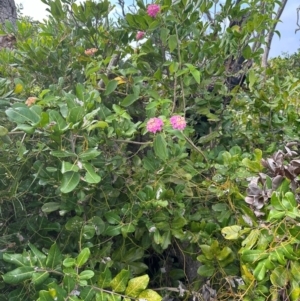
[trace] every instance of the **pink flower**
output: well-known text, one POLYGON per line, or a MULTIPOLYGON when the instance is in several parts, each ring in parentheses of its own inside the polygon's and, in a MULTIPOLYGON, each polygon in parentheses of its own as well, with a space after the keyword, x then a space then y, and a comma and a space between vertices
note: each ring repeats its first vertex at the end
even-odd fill
POLYGON ((171 124, 174 130, 175 129, 181 130, 185 129, 186 125, 186 123, 185 118, 178 115, 174 115, 176 116, 172 116, 170 119, 171 124))
POLYGON ((162 120, 163 119, 158 118, 154 117, 156 118, 150 118, 148 122, 147 121, 147 125, 146 127, 149 132, 155 133, 162 130, 164 124, 162 120))
POLYGON ((136 40, 140 40, 145 36, 145 32, 141 31, 138 31, 136 35, 136 40))
POLYGON ((155 18, 157 14, 158 14, 160 10, 160 6, 156 4, 150 4, 147 8, 147 14, 151 17, 155 18))

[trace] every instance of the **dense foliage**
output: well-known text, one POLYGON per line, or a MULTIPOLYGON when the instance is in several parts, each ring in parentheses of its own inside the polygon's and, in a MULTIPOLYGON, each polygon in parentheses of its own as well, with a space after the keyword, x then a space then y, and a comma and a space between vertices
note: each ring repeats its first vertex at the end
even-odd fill
POLYGON ((273 59, 266 70, 260 68, 261 48, 249 47, 263 41, 261 37, 275 22, 269 17, 276 6, 276 1, 268 1, 264 10, 260 10, 260 1, 226 1, 220 6, 214 1, 165 1, 150 6, 138 0, 132 10, 117 19, 112 5, 106 0, 99 2, 88 0, 81 5, 69 0, 41 0, 49 6, 50 18, 43 23, 34 23, 27 19, 18 20, 16 28, 7 24, 3 32, 15 35, 17 42, 14 50, 2 49, 0 55, 0 173, 1 177, 0 254, 0 300, 18 301, 79 300, 116 301, 136 299, 152 301, 170 298, 209 300, 300 300, 299 203, 300 145, 298 135, 300 124, 298 103, 300 90, 299 53, 290 57, 273 59), (213 9, 218 10, 212 22, 210 14, 213 9))

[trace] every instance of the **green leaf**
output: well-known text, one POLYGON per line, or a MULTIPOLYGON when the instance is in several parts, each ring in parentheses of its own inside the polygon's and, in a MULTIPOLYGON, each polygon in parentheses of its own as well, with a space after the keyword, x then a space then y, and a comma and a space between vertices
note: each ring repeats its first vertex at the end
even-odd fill
POLYGON ((202 265, 198 268, 197 272, 200 276, 209 277, 211 277, 215 272, 215 268, 213 266, 207 265, 202 265))
POLYGON ((129 280, 128 285, 125 291, 125 295, 129 296, 130 297, 137 298, 140 293, 147 288, 149 281, 149 277, 148 275, 144 275, 142 276, 136 277, 129 280))
POLYGON ((137 100, 139 99, 139 95, 134 94, 130 94, 128 95, 122 100, 121 105, 125 107, 127 107, 131 105, 137 100))
POLYGON ((72 267, 76 265, 76 260, 73 258, 65 258, 63 261, 63 266, 64 266, 68 268, 72 267))
POLYGON ((83 222, 82 218, 78 216, 74 216, 74 217, 69 218, 65 226, 65 228, 69 231, 75 232, 80 231, 82 226, 83 222))
MULTIPOLYGON (((65 274, 63 281, 63 286, 67 291, 68 294, 74 290, 76 284, 76 280, 74 279, 75 277, 70 276, 72 275, 67 275, 65 274)), ((74 263, 75 265, 75 262, 74 263)))
POLYGON ((78 267, 80 267, 84 265, 87 261, 89 259, 90 253, 90 249, 88 248, 84 248, 84 250, 83 248, 77 258, 76 263, 78 267))
POLYGON ((39 297, 38 301, 52 301, 55 299, 52 296, 51 292, 43 290, 40 290, 39 293, 39 297))
POLYGON ((50 275, 47 271, 42 271, 44 272, 37 272, 32 275, 32 283, 35 285, 39 285, 43 283, 44 281, 48 279, 50 275))
POLYGON ((72 123, 76 123, 83 120, 84 114, 85 116, 85 111, 83 107, 74 107, 70 109, 68 117, 68 121, 72 123))
POLYGON ((201 76, 200 70, 199 72, 196 68, 196 67, 191 64, 187 63, 188 64, 185 64, 188 68, 190 72, 194 78, 197 83, 200 84, 201 76))
POLYGON ((85 181, 92 184, 99 183, 101 181, 101 177, 95 172, 93 166, 89 163, 83 163, 83 166, 86 171, 86 174, 84 178, 85 181))
POLYGON ((282 200, 282 204, 287 210, 292 211, 296 206, 297 208, 297 202, 293 193, 292 192, 289 192, 285 193, 285 195, 282 200))
POLYGON ((241 259, 243 262, 247 262, 252 263, 266 258, 270 255, 267 253, 265 253, 261 250, 246 250, 242 252, 241 259))
POLYGON ((241 226, 235 225, 231 226, 229 226, 222 229, 221 231, 225 239, 231 240, 235 240, 239 238, 240 236, 241 226))
POLYGON ((58 151, 51 151, 50 154, 55 157, 60 158, 72 157, 76 157, 76 154, 72 152, 66 151, 56 150, 58 151))
POLYGON ((0 126, 0 137, 3 136, 7 135, 8 131, 8 129, 2 126, 0 126))
POLYGON ((114 292, 121 293, 123 293, 125 290, 126 289, 130 274, 129 270, 122 269, 115 277, 111 280, 110 285, 114 292))
POLYGON ((228 247, 224 247, 221 251, 217 256, 217 258, 219 261, 223 261, 233 254, 233 251, 228 247))
POLYGON ((104 271, 100 273, 98 280, 98 286, 101 288, 106 288, 110 286, 110 283, 112 279, 111 271, 106 267, 104 271))
POLYGON ((253 86, 258 78, 256 75, 255 71, 252 69, 250 69, 249 73, 248 71, 249 83, 249 88, 251 92, 253 87, 253 86))
POLYGON ((175 49, 177 48, 177 39, 176 35, 170 35, 169 37, 168 44, 170 52, 171 52, 175 49))
POLYGON ((272 272, 270 276, 271 283, 275 286, 278 287, 286 287, 287 284, 289 280, 287 268, 279 266, 280 267, 276 267, 272 272))
POLYGON ((80 180, 80 176, 79 173, 70 171, 63 174, 61 185, 60 189, 62 193, 68 193, 74 190, 77 186, 80 180))
POLYGON ((7 273, 2 276, 4 281, 5 282, 11 284, 17 284, 25 280, 30 279, 35 272, 33 267, 23 266, 25 267, 20 267, 11 271, 7 273))
POLYGON ((139 300, 143 299, 149 301, 161 301, 162 299, 162 297, 156 292, 150 289, 148 289, 144 291, 139 294, 138 298, 139 300))
POLYGON ((257 265, 253 271, 253 274, 255 278, 259 281, 260 281, 264 280, 265 276, 267 270, 266 265, 267 260, 262 260, 264 261, 260 261, 257 265))
POLYGON ((94 288, 87 286, 88 287, 84 287, 81 291, 80 294, 81 300, 87 301, 91 301, 94 300, 94 299, 96 292, 94 289, 94 288))
POLYGON ((11 122, 12 121, 18 123, 25 123, 27 122, 31 124, 32 125, 38 124, 40 120, 39 116, 29 109, 28 107, 24 106, 25 107, 21 106, 20 107, 16 107, 10 108, 7 110, 5 112, 11 122))
POLYGON ((79 279, 82 280, 87 280, 93 278, 95 274, 92 270, 84 270, 86 271, 82 271, 79 275, 79 279))
POLYGON ((42 207, 42 209, 41 207, 42 212, 46 213, 50 213, 56 211, 60 209, 61 204, 56 202, 47 202, 49 203, 45 203, 42 207))
POLYGON ((3 256, 3 260, 12 264, 14 264, 18 266, 23 266, 27 265, 23 262, 23 255, 21 254, 12 254, 4 253, 3 256))
POLYGON ((118 86, 118 82, 116 80, 113 80, 109 81, 109 82, 106 87, 106 90, 104 95, 108 95, 112 93, 117 87, 118 86))
POLYGON ((154 139, 153 146, 154 147, 154 151, 157 157, 158 157, 164 161, 166 161, 166 160, 168 157, 167 145, 165 140, 162 134, 157 134, 154 139))
POLYGON ((86 161, 91 160, 97 157, 102 153, 96 149, 89 149, 84 152, 80 154, 79 153, 79 157, 82 161, 86 161))
POLYGON ((66 122, 60 114, 60 113, 54 110, 50 110, 52 111, 49 111, 49 121, 54 123, 54 126, 51 128, 56 132, 63 133, 66 129, 67 131, 67 124, 66 122))
POLYGON ((46 262, 46 266, 54 270, 60 263, 61 265, 62 259, 62 255, 59 248, 58 247, 56 243, 55 243, 51 245, 46 262))
POLYGON ((34 255, 37 258, 37 262, 39 267, 44 267, 46 262, 46 255, 37 249, 33 244, 29 243, 28 245, 34 255))
POLYGON ((246 45, 243 50, 242 53, 245 59, 249 59, 252 58, 252 54, 251 47, 248 45, 246 45))
POLYGON ((105 213, 104 214, 104 215, 108 223, 115 225, 119 224, 121 221, 121 219, 119 215, 114 212, 109 211, 105 213))
POLYGON ((73 163, 71 163, 66 161, 62 161, 61 172, 61 173, 65 173, 69 171, 79 172, 77 171, 79 170, 78 166, 73 163))

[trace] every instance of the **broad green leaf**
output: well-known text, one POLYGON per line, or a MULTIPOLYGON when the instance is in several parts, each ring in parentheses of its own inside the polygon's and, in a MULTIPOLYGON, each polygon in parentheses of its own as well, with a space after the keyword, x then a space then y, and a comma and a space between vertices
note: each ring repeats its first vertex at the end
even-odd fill
POLYGON ((46 262, 46 266, 54 270, 60 263, 61 265, 62 259, 62 255, 59 248, 58 247, 56 243, 55 243, 51 245, 46 262))
POLYGON ((177 39, 176 35, 170 35, 168 40, 168 44, 170 52, 171 52, 175 49, 176 49, 178 45, 177 44, 177 39))
POLYGON ((39 293, 39 297, 38 301, 51 301, 55 300, 52 295, 51 292, 43 290, 40 290, 39 293))
POLYGON ((163 46, 166 46, 167 42, 167 38, 169 34, 170 31, 167 28, 163 27, 160 30, 160 38, 162 42, 163 46))
POLYGON ((68 121, 72 123, 76 123, 82 121, 85 114, 85 111, 83 107, 74 107, 70 109, 68 117, 68 121))
POLYGON ((44 272, 36 272, 32 274, 32 283, 35 285, 39 285, 43 283, 44 281, 48 279, 50 275, 47 271, 42 271, 44 272))
POLYGON ((256 243, 258 239, 260 234, 260 230, 258 229, 253 229, 247 237, 242 241, 241 245, 246 249, 251 249, 256 243))
POLYGON ((87 261, 89 258, 90 254, 90 250, 89 248, 86 248, 82 249, 76 260, 76 263, 78 267, 80 267, 84 265, 87 261))
POLYGON ((102 153, 96 149, 89 149, 83 152, 84 153, 79 154, 79 158, 83 161, 86 161, 91 160, 97 157, 102 153))
POLYGON ((136 277, 129 280, 128 285, 125 291, 125 295, 128 295, 126 296, 137 298, 140 293, 147 288, 149 281, 149 277, 148 275, 144 275, 142 276, 136 277))
POLYGON ((172 239, 171 232, 172 231, 167 231, 163 233, 162 237, 161 246, 163 250, 166 250, 171 243, 171 237, 172 239))
POLYGON ((11 122, 12 121, 18 123, 25 123, 27 122, 31 124, 32 125, 39 123, 40 119, 38 115, 37 115, 27 107, 19 106, 21 107, 16 107, 10 108, 7 110, 5 112, 11 122))
POLYGON ((200 84, 201 75, 200 71, 197 70, 196 67, 191 64, 187 63, 188 64, 185 64, 188 68, 190 72, 194 78, 197 83, 200 84))
POLYGON ((37 258, 37 262, 39 267, 44 267, 46 262, 46 255, 37 249, 33 244, 29 243, 28 245, 34 255, 37 258))
POLYGON ((63 133, 67 128, 67 124, 65 120, 61 115, 60 113, 54 110, 50 110, 52 111, 49 111, 49 121, 54 123, 53 127, 51 128, 56 132, 63 133))
POLYGON ((221 231, 225 239, 231 240, 235 240, 239 238, 240 236, 241 226, 235 225, 231 226, 229 226, 222 229, 221 231))
POLYGON ((91 270, 84 270, 86 271, 82 271, 79 275, 79 279, 82 280, 87 280, 92 278, 93 276, 94 278, 95 273, 91 270))
POLYGON ((68 193, 74 190, 77 186, 80 180, 80 176, 79 173, 70 171, 63 174, 61 185, 60 189, 62 193, 68 193))
POLYGON ((104 214, 104 215, 108 223, 115 225, 119 224, 121 222, 121 218, 120 217, 117 213, 109 211, 105 213, 104 214))
POLYGON ((84 178, 85 181, 92 184, 99 183, 101 181, 101 177, 95 172, 93 166, 89 163, 83 163, 83 166, 86 171, 86 174, 84 178))
POLYGON ((63 261, 63 266, 64 266, 68 268, 72 267, 76 265, 76 260, 73 258, 65 258, 63 261))
POLYGON ((42 209, 41 207, 42 212, 46 213, 50 213, 56 211, 60 209, 61 204, 56 202, 47 202, 49 203, 45 203, 42 207, 42 209))
POLYGON ((202 265, 198 268, 197 273, 201 276, 207 277, 211 277, 215 272, 215 267, 208 265, 204 265, 206 264, 202 265))
POLYGON ((251 47, 248 45, 246 45, 243 50, 242 53, 245 59, 249 59, 252 58, 252 54, 251 47))
POLYGON ((103 95, 108 95, 112 93, 117 87, 118 86, 118 82, 116 80, 113 80, 109 81, 109 82, 106 87, 105 94, 103 95))
POLYGON ((78 172, 79 170, 78 166, 73 163, 73 164, 69 162, 65 161, 62 161, 62 165, 61 172, 63 174, 67 172, 73 171, 74 172, 78 172))
POLYGON ((123 293, 125 290, 126 289, 130 274, 129 270, 122 269, 115 277, 111 280, 110 285, 114 292, 121 293, 123 293))
POLYGON ((267 260, 263 260, 259 262, 253 271, 253 274, 255 278, 259 281, 260 281, 264 280, 265 276, 267 270, 266 265, 267 260))
POLYGON ((249 80, 249 88, 251 92, 253 87, 253 86, 258 78, 256 75, 255 71, 252 69, 250 69, 248 74, 249 80))
POLYGON ((272 208, 269 212, 267 219, 267 221, 276 220, 280 220, 284 217, 285 217, 286 214, 285 211, 278 211, 273 209, 272 208))
POLYGON ((105 230, 103 234, 109 236, 116 236, 120 234, 121 234, 121 230, 123 226, 122 224, 118 225, 108 225, 105 230))
POLYGON ((86 287, 85 287, 81 290, 80 295, 81 299, 85 301, 90 301, 94 300, 94 299, 96 292, 93 287, 88 286, 86 287))
POLYGON ((2 276, 4 281, 5 282, 11 284, 17 284, 24 281, 25 280, 30 279, 35 272, 33 267, 23 266, 10 271, 2 276))
POLYGON ((70 292, 74 290, 76 283, 75 277, 70 276, 72 275, 67 275, 65 274, 63 281, 63 286, 67 291, 68 294, 70 294, 70 292))
POLYGON ((125 107, 127 107, 131 105, 137 100, 139 99, 139 95, 134 94, 130 94, 128 95, 122 100, 121 105, 125 107))
POLYGON ((154 151, 157 157, 158 157, 164 161, 168 158, 168 154, 167 145, 165 140, 162 134, 157 134, 154 139, 153 145, 154 149, 154 151))
POLYGON ((111 271, 106 267, 104 271, 100 273, 98 280, 98 286, 101 288, 106 288, 110 286, 110 283, 112 279, 111 271))
POLYGON ((266 258, 270 255, 269 254, 261 250, 246 250, 242 252, 241 258, 243 262, 247 262, 252 263, 266 258))
POLYGON ((80 231, 81 228, 83 223, 83 219, 82 218, 78 216, 74 216, 74 217, 69 218, 65 226, 65 228, 69 231, 75 232, 80 231))
POLYGON ((23 262, 23 255, 21 254, 12 254, 4 253, 3 256, 3 260, 12 264, 14 264, 18 266, 23 266, 27 265, 23 262))
POLYGON ((201 250, 206 259, 211 260, 214 258, 214 255, 212 251, 211 252, 211 247, 208 245, 200 245, 201 250))
POLYGON ((233 254, 233 252, 230 248, 225 246, 217 256, 217 258, 219 261, 223 261, 229 257, 229 256, 233 254))
POLYGON ((285 196, 282 199, 282 204, 286 209, 290 211, 294 209, 296 206, 297 208, 297 202, 293 193, 291 192, 287 192, 286 194, 285 192, 285 196))

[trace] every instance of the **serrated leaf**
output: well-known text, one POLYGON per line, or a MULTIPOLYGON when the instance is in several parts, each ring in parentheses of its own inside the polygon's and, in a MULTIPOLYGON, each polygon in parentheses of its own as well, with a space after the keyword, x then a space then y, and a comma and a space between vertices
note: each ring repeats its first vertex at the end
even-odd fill
POLYGON ((121 293, 123 293, 125 290, 126 289, 130 274, 129 270, 122 269, 115 277, 111 280, 110 285, 114 292, 121 293))
POLYGON ((128 285, 125 291, 125 295, 136 298, 141 292, 147 288, 149 281, 149 277, 148 275, 144 275, 142 276, 136 277, 129 280, 128 285))

